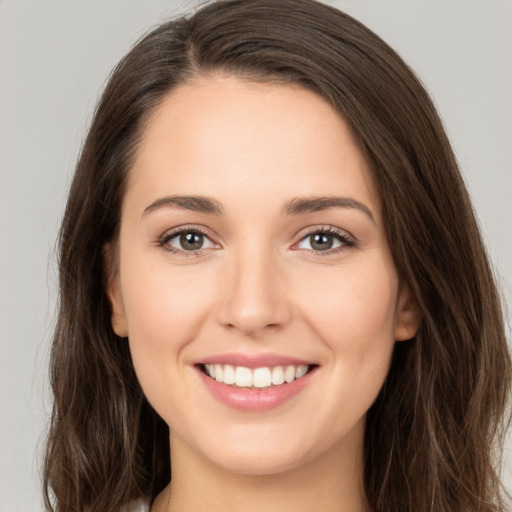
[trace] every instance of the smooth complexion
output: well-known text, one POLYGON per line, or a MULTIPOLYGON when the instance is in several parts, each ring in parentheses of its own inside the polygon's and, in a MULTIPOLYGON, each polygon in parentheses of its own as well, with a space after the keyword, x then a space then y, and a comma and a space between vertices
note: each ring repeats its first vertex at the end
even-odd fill
MULTIPOLYGON (((411 339, 419 321, 415 302, 406 285, 399 280, 385 235, 380 202, 357 143, 341 116, 322 98, 297 86, 258 83, 218 75, 200 78, 171 92, 147 123, 124 198, 119 239, 115 247, 107 246, 108 291, 113 307, 112 325, 119 335, 128 337, 137 376, 150 403, 170 427, 172 483, 154 504, 154 510, 191 511, 359 511, 364 509, 362 478, 365 416, 386 378, 395 341, 411 339), (266 407, 239 407, 214 393, 208 385, 234 390, 234 386, 213 381, 199 363, 238 359, 254 367, 294 358, 307 363, 309 371, 297 392, 266 407)), ((262 391, 246 388, 239 392, 253 397, 262 391)))

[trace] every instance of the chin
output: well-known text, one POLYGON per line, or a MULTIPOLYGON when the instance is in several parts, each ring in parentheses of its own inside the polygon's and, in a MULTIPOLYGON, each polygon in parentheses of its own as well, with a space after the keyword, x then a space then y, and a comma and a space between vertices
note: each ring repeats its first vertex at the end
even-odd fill
POLYGON ((213 456, 211 460, 226 471, 235 474, 257 476, 268 476, 275 475, 287 472, 297 468, 305 461, 296 450, 291 454, 281 452, 277 453, 268 453, 261 450, 229 451, 223 453, 218 457, 213 456))
POLYGON ((196 445, 196 452, 207 459, 216 466, 230 473, 242 475, 267 476, 280 474, 296 470, 309 465, 316 459, 319 461, 332 451, 333 439, 329 439, 328 432, 315 433, 315 428, 311 425, 307 432, 299 429, 281 428, 275 426, 271 429, 268 424, 263 428, 258 428, 254 425, 249 428, 234 427, 223 436, 210 431, 210 436, 201 437, 202 441, 196 445))

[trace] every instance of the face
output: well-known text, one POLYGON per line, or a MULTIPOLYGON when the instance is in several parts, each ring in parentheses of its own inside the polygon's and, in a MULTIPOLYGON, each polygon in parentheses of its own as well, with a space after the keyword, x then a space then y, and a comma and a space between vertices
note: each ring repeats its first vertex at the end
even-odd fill
POLYGON ((416 321, 409 291, 398 278, 385 235, 380 202, 356 142, 344 120, 321 97, 296 86, 254 83, 221 76, 198 79, 171 92, 148 121, 124 197, 119 242, 108 259, 111 270, 108 291, 113 307, 112 326, 119 335, 128 337, 135 369, 147 399, 171 428, 171 444, 185 446, 199 457, 225 469, 241 473, 270 474, 289 470, 329 455, 361 457, 365 416, 386 378, 395 341, 413 337, 416 321))

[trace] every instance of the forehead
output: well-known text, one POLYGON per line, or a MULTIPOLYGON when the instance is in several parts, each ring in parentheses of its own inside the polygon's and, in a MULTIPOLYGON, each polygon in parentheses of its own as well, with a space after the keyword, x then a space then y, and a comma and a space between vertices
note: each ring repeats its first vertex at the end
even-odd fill
POLYGON ((221 201, 251 192, 269 200, 270 191, 274 197, 278 189, 283 195, 355 195, 377 207, 379 201, 365 162, 356 140, 344 119, 320 96, 299 86, 254 82, 225 76, 199 78, 172 91, 156 109, 146 124, 130 178, 127 195, 136 191, 138 196, 173 194, 213 195, 221 201))

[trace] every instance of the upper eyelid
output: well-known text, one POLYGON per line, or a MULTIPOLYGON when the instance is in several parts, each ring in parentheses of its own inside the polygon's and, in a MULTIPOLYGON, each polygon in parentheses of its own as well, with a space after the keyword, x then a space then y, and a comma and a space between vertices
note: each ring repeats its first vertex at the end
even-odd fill
POLYGON ((355 242, 356 238, 348 231, 331 225, 318 225, 314 226, 311 226, 300 231, 296 236, 299 242, 306 237, 311 235, 315 233, 326 233, 342 237, 349 238, 355 242))
POLYGON ((178 226, 168 229, 158 238, 172 237, 184 232, 197 232, 211 239, 216 237, 211 235, 211 230, 203 226, 199 225, 193 225, 186 224, 178 226))
MULTIPOLYGON (((353 239, 353 237, 347 230, 336 227, 332 225, 321 225, 315 225, 300 229, 294 237, 300 236, 303 237, 309 234, 319 232, 325 232, 341 234, 345 234, 353 239)), ((197 231, 208 236, 211 230, 205 226, 193 224, 184 224, 182 225, 176 226, 165 231, 162 236, 178 233, 185 231, 197 231)))

